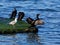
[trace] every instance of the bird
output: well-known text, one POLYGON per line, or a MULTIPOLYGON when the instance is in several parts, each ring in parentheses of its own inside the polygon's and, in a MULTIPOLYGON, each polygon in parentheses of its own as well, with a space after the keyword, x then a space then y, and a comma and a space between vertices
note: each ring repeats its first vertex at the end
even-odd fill
POLYGON ((18 15, 18 20, 22 20, 25 15, 24 12, 19 12, 18 15))
POLYGON ((33 19, 29 17, 26 19, 27 23, 31 25, 30 27, 34 27, 35 26, 34 23, 34 19, 33 19))
POLYGON ((33 25, 43 25, 45 23, 39 18, 40 14, 37 14, 36 17, 35 24, 33 25))
POLYGON ((30 27, 35 27, 37 25, 43 25, 44 23, 39 17, 40 13, 39 15, 38 13, 35 20, 29 17, 25 20, 32 26, 30 27))
POLYGON ((13 21, 9 22, 9 25, 12 25, 14 28, 14 26, 17 22, 17 18, 16 17, 13 21))
POLYGON ((33 19, 29 17, 25 20, 30 24, 32 24, 30 23, 34 20, 33 19))
POLYGON ((10 19, 14 19, 16 17, 17 11, 15 7, 14 10, 13 9, 12 14, 9 15, 11 15, 10 19))
POLYGON ((34 25, 43 25, 45 23, 41 20, 36 20, 34 25))

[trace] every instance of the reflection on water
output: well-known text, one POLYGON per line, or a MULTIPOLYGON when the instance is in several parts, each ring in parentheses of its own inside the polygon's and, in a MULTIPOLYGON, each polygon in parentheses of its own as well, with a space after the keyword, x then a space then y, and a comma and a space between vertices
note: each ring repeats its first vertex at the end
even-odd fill
POLYGON ((34 43, 34 45, 40 45, 41 44, 40 41, 40 36, 39 38, 38 34, 33 33, 29 33, 27 37, 27 42, 31 44, 32 45, 31 43, 34 43))
POLYGON ((40 36, 39 38, 38 34, 32 33, 23 33, 25 34, 21 33, 23 34, 19 34, 9 35, 0 35, 1 36, 0 39, 0 44, 5 45, 9 44, 10 45, 21 45, 19 44, 24 45, 41 45, 39 44, 43 45, 40 43, 40 36))

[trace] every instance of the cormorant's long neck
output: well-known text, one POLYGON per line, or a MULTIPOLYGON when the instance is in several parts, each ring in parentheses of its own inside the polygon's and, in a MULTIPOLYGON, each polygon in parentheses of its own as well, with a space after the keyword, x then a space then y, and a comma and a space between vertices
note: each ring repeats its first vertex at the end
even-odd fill
POLYGON ((39 15, 37 15, 37 19, 39 19, 39 15))

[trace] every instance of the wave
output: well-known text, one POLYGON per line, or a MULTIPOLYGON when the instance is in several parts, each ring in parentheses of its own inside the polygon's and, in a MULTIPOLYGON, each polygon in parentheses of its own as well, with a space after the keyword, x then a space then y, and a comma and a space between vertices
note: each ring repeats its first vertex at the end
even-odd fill
POLYGON ((58 11, 54 9, 27 9, 30 10, 35 11, 33 10, 40 11, 44 11, 55 12, 60 12, 60 11, 58 11))
POLYGON ((0 7, 3 7, 3 5, 0 5, 0 7))
POLYGON ((8 8, 15 8, 13 7, 18 8, 25 8, 21 6, 11 6, 8 8))
POLYGON ((26 0, 7 0, 10 1, 28 1, 26 0))

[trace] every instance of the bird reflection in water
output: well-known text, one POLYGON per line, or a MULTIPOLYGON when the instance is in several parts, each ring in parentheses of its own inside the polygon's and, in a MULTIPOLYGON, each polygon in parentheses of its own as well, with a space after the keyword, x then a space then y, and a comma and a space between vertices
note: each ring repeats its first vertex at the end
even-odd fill
POLYGON ((12 35, 13 41, 12 39, 13 45, 19 45, 16 43, 17 39, 16 35, 14 35, 16 34, 12 35))
POLYGON ((41 45, 42 45, 40 42, 40 36, 39 38, 38 34, 34 33, 29 33, 27 37, 27 42, 32 45, 33 44, 34 45, 38 45, 36 44, 41 45))

